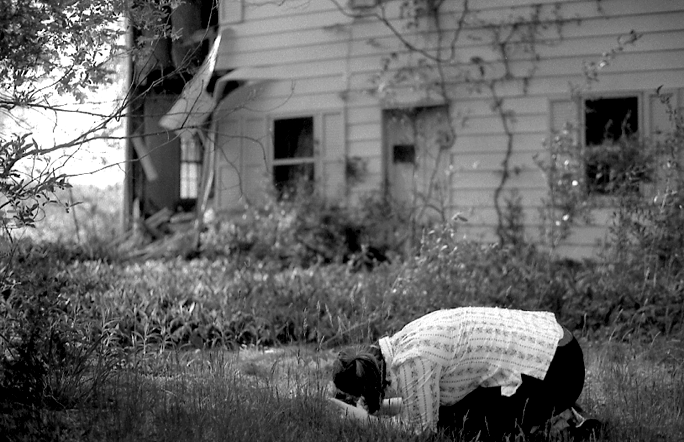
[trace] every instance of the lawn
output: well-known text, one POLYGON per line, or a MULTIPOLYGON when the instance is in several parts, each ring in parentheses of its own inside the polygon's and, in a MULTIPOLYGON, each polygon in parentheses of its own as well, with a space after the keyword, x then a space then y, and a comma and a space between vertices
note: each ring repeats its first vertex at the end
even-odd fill
MULTIPOLYGON (((211 225, 204 234, 202 255, 195 259, 126 260, 107 249, 116 233, 113 229, 101 236, 102 224, 113 228, 114 211, 100 207, 107 200, 95 192, 73 211, 45 224, 32 236, 44 242, 18 241, 12 262, 0 261, 0 344, 0 440, 181 441, 381 441, 428 440, 380 424, 365 428, 339 417, 325 400, 331 395, 330 368, 340 346, 373 340, 395 331, 414 318, 438 308, 478 305, 551 311, 580 337, 587 366, 587 381, 580 402, 588 415, 608 423, 602 441, 684 441, 684 306, 681 287, 684 273, 676 259, 666 266, 660 261, 636 259, 576 262, 553 260, 533 246, 487 245, 458 241, 453 224, 423 231, 416 255, 379 262, 357 261, 358 255, 341 256, 328 262, 297 241, 344 237, 324 234, 345 225, 322 224, 315 210, 304 210, 306 217, 276 215, 256 211, 244 226, 211 225), (79 231, 80 242, 66 239, 79 231)), ((341 250, 339 244, 330 243, 327 250, 341 250)), ((544 440, 563 440, 551 435, 544 440)))
MULTIPOLYGON (((73 412, 82 426, 80 432, 83 439, 109 441, 159 441, 163 440, 208 441, 318 441, 326 440, 383 441, 411 440, 415 438, 388 427, 376 426, 365 428, 341 418, 326 405, 325 398, 331 396, 330 372, 336 349, 321 350, 311 346, 291 345, 277 348, 247 348, 236 351, 215 350, 161 351, 137 355, 126 367, 116 371, 104 389, 98 393, 97 406, 73 412)), ((659 340, 649 345, 634 345, 610 342, 596 343, 582 342, 587 366, 587 381, 580 402, 587 414, 608 423, 610 431, 598 439, 608 441, 681 441, 684 437, 684 372, 681 367, 684 354, 681 343, 659 340)), ((564 440, 552 437, 543 440, 564 440)))

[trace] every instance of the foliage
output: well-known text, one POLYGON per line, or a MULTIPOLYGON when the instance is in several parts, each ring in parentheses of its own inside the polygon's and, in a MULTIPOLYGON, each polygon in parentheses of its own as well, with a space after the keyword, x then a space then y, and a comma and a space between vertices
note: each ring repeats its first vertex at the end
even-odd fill
MULTIPOLYGON (((324 440, 444 442, 454 440, 446 435, 410 435, 390 425, 373 425, 369 427, 342 418, 324 402, 331 395, 330 374, 337 350, 322 351, 306 346, 291 346, 278 349, 244 349, 234 352, 215 351, 157 352, 138 357, 137 364, 129 369, 117 371, 99 397, 98 407, 79 411, 75 426, 82 439, 105 441, 133 440, 150 441, 173 439, 200 441, 316 441, 324 440)), ((587 370, 587 380, 580 401, 585 414, 607 423, 608 431, 591 441, 678 441, 684 434, 680 403, 684 397, 684 375, 680 366, 684 355, 677 343, 656 342, 645 345, 633 343, 589 343, 582 341, 587 370)), ((570 440, 564 435, 545 434, 533 439, 511 438, 511 442, 535 441, 558 442, 570 440)))
POLYGON ((55 202, 55 190, 71 187, 66 180, 66 176, 57 174, 52 170, 40 167, 35 167, 36 163, 42 163, 46 161, 41 155, 41 150, 34 141, 29 140, 26 134, 6 140, 0 135, 0 225, 4 234, 10 237, 10 229, 26 226, 35 228, 35 220, 42 208, 48 203, 55 202), (27 161, 31 162, 31 167, 23 168, 19 164, 27 161))
POLYGON ((587 193, 595 195, 617 195, 621 198, 633 197, 641 199, 640 187, 652 183, 654 176, 654 167, 655 159, 658 153, 653 150, 649 143, 643 143, 635 136, 625 136, 618 140, 609 142, 602 145, 585 147, 583 155, 587 179, 585 185, 587 193))
POLYGON ((0 109, 10 111, 16 107, 30 107, 51 108, 52 92, 46 92, 46 86, 52 86, 57 94, 72 96, 82 102, 98 85, 110 83, 112 70, 111 60, 127 51, 124 39, 126 31, 122 23, 125 18, 138 29, 145 29, 149 38, 156 38, 169 35, 170 27, 166 21, 167 10, 178 3, 171 0, 153 1, 141 0, 133 2, 122 0, 42 0, 34 1, 0 0, 0 26, 3 44, 0 54, 0 88, 5 92, 0 98, 0 109))
POLYGON ((114 57, 122 55, 125 31, 122 22, 131 4, 136 13, 130 15, 131 22, 140 25, 147 20, 150 36, 165 32, 168 24, 153 19, 154 11, 163 12, 170 2, 158 2, 44 0, 30 1, 0 0, 0 108, 2 127, 0 135, 0 244, 2 251, 0 258, 0 419, 3 437, 31 440, 61 440, 64 421, 61 411, 89 401, 118 360, 116 346, 103 346, 105 327, 94 320, 92 307, 81 290, 55 275, 54 261, 37 251, 23 251, 23 244, 12 243, 14 227, 32 227, 47 204, 58 202, 57 191, 69 188, 66 175, 57 172, 54 155, 67 162, 73 154, 65 149, 82 146, 91 140, 110 137, 106 130, 111 122, 120 117, 127 104, 125 99, 105 113, 80 109, 87 95, 100 85, 112 83, 114 57), (31 110, 48 113, 54 117, 56 132, 58 115, 83 118, 83 126, 88 128, 67 141, 56 141, 51 145, 41 145, 31 138, 31 126, 38 123, 24 119, 31 110))
MULTIPOLYGON (((567 131, 555 138, 551 145, 551 164, 539 163, 549 179, 550 194, 542 210, 546 228, 547 240, 552 248, 558 245, 578 222, 579 217, 585 217, 598 207, 604 206, 612 211, 611 223, 598 260, 592 270, 575 275, 573 284, 567 288, 573 293, 566 300, 567 308, 585 312, 580 325, 594 332, 601 327, 612 324, 612 334, 621 338, 626 336, 668 334, 682 322, 681 288, 684 241, 680 231, 684 216, 680 189, 684 183, 680 160, 684 140, 682 118, 670 107, 674 129, 659 142, 628 137, 616 141, 611 147, 587 149, 583 152, 572 141, 571 132, 567 131), (609 195, 596 194, 596 186, 590 188, 585 181, 585 164, 604 164, 604 180, 596 180, 609 195)), ((666 95, 662 100, 668 105, 666 95)))
POLYGON ((116 253, 116 248, 112 247, 112 243, 121 233, 121 223, 117 222, 121 217, 122 184, 101 188, 77 184, 62 190, 56 190, 53 196, 58 202, 44 205, 34 220, 35 227, 18 229, 14 233, 15 240, 21 242, 29 239, 37 243, 48 242, 63 247, 63 252, 74 259, 107 259, 116 253), (68 211, 64 210, 67 205, 68 211))
POLYGON ((581 148, 575 139, 575 129, 570 125, 566 125, 562 132, 554 135, 548 144, 549 156, 548 160, 535 155, 535 162, 545 175, 548 187, 548 196, 542 200, 542 205, 540 209, 541 229, 541 238, 544 244, 553 250, 570 235, 572 227, 582 222, 590 222, 592 205, 590 200, 586 198, 586 190, 584 176, 584 159, 581 148))
MULTIPOLYGON (((525 96, 537 70, 542 47, 555 45, 562 40, 564 26, 577 20, 564 10, 564 5, 557 3, 545 5, 538 3, 502 10, 495 18, 466 0, 456 2, 403 0, 394 2, 381 2, 375 7, 353 12, 383 26, 394 37, 395 43, 381 62, 381 66, 373 76, 367 92, 378 97, 385 107, 405 105, 408 96, 414 103, 446 105, 448 118, 449 149, 472 111, 462 101, 462 97, 477 97, 487 101, 492 113, 501 123, 505 137, 502 149, 504 153, 499 169, 500 178, 494 191, 492 204, 496 212, 497 222, 496 233, 502 243, 517 239, 508 235, 509 207, 504 191, 512 176, 513 138, 515 114, 509 107, 503 91, 514 88, 525 96), (470 58, 465 60, 459 48, 465 45, 469 47, 470 58)), ((443 178, 439 168, 432 167, 436 170, 422 183, 430 195, 443 178)), ((419 215, 433 202, 415 195, 417 222, 423 222, 419 215)), ((416 162, 414 179, 425 173, 418 170, 425 166, 416 162)), ((372 37, 367 43, 373 47, 379 44, 372 37)), ((452 201, 447 201, 447 210, 453 212, 452 201)), ((417 157, 426 156, 425 152, 417 152, 417 157)), ((332 0, 343 11, 339 2, 332 0)), ((446 220, 454 213, 447 213, 446 220)))
MULTIPOLYGON (((1 371, 8 398, 19 394, 27 400, 3 415, 1 426, 48 439, 72 426, 64 413, 72 407, 89 415, 83 422, 95 422, 89 430, 96 439, 116 438, 132 430, 142 440, 158 438, 168 425, 196 440, 218 433, 203 432, 213 424, 203 420, 208 413, 255 410, 243 397, 256 397, 276 410, 301 410, 296 403, 275 400, 282 393, 234 389, 235 396, 212 396, 223 389, 201 387, 189 378, 184 384, 168 372, 169 366, 149 366, 148 357, 182 358, 210 354, 207 349, 240 349, 255 345, 260 348, 296 343, 310 343, 322 349, 354 342, 365 342, 400 329, 407 321, 434 309, 470 305, 484 305, 554 311, 561 322, 588 338, 652 342, 655 336, 679 337, 684 333, 684 307, 681 303, 681 276, 666 273, 662 267, 648 279, 631 268, 595 262, 554 261, 549 255, 523 243, 512 246, 480 244, 461 240, 457 221, 422 229, 418 250, 400 259, 399 254, 390 262, 376 263, 370 272, 336 256, 329 265, 318 258, 309 260, 307 268, 296 266, 291 254, 280 258, 267 251, 262 261, 250 250, 239 259, 219 253, 189 261, 178 259, 138 262, 93 260, 60 244, 43 243, 15 252, 26 279, 5 271, 2 291, 6 297, 2 335, 18 337, 4 340, 18 358, 5 357, 1 371), (168 424, 148 427, 150 417, 168 424), (94 415, 87 411, 92 403, 102 408, 94 415), (129 357, 122 362, 119 351, 125 351, 129 357)), ((243 233, 269 232, 273 219, 243 225, 243 233)), ((227 369, 221 385, 236 381, 227 369)), ((291 425, 307 437, 296 418, 291 425)), ((248 427, 251 418, 238 414, 248 427)), ((357 431, 344 426, 340 434, 357 431)), ((611 415, 614 422, 623 422, 623 417, 611 415)), ((188 368, 190 360, 177 365, 188 368)), ((265 385, 276 380, 264 377, 265 385)), ((277 419, 272 426, 285 425, 277 419)), ((202 367, 216 362, 204 361, 202 367)))
MULTIPOLYGON (((612 341, 655 342, 659 335, 676 338, 684 334, 679 237, 681 202, 678 198, 678 164, 662 160, 667 185, 653 202, 634 199, 634 192, 624 193, 622 218, 617 218, 604 260, 581 262, 559 261, 521 240, 515 245, 481 244, 461 240, 457 221, 421 228, 419 247, 401 255, 402 236, 393 227, 406 225, 392 215, 391 202, 372 201, 358 210, 326 206, 314 198, 273 201, 262 207, 249 207, 242 225, 219 224, 204 233, 205 256, 190 262, 178 259, 141 262, 122 262, 97 255, 78 253, 76 246, 46 243, 23 248, 24 242, 16 243, 15 268, 3 262, 0 292, 3 296, 0 334, 3 348, 0 382, 3 401, 0 425, 31 439, 58 439, 70 425, 65 410, 94 403, 103 408, 90 431, 105 439, 137 430, 142 441, 165 434, 166 425, 153 426, 155 434, 146 433, 145 419, 179 422, 177 429, 195 440, 216 435, 190 423, 203 420, 213 408, 200 398, 221 390, 180 383, 169 397, 169 384, 161 389, 139 379, 136 389, 126 391, 128 379, 115 366, 147 372, 145 357, 152 355, 187 355, 186 349, 263 347, 292 343, 310 343, 322 348, 370 340, 395 331, 413 318, 435 309, 474 304, 554 311, 561 322, 585 337, 612 341), (391 261, 362 267, 343 257, 351 252, 341 232, 350 227, 361 229, 362 246, 385 244, 395 252, 391 261), (127 393, 118 395, 108 390, 113 384, 127 393), (302 241, 324 246, 312 251, 302 241), (130 356, 120 366, 122 349, 130 356), (241 240, 248 244, 238 253, 241 240)), ((607 440, 644 440, 661 432, 676 439, 680 431, 658 397, 681 398, 681 380, 656 388, 657 394, 642 393, 643 377, 629 367, 615 372, 603 367, 606 382, 640 391, 638 401, 618 395, 591 396, 590 406, 618 426, 607 440), (667 429, 656 429, 640 416, 647 415, 667 429), (656 417, 648 406, 660 411, 656 417)), ((281 401, 279 394, 237 390, 239 394, 212 401, 222 413, 256 410, 240 396, 254 397, 289 416, 300 416, 299 412, 322 413, 317 405, 281 401)), ((676 131, 660 147, 677 159, 682 134, 676 131)), ((306 439, 306 423, 297 418, 272 421, 278 429, 287 421, 306 439)), ((573 192, 573 187, 560 153, 555 174, 573 192)), ((366 434, 350 427, 337 427, 334 419, 330 425, 340 434, 366 434)), ((511 210, 509 226, 519 225, 518 212, 511 210)), ((245 427, 251 426, 249 417, 238 413, 245 427)), ((573 149, 568 140, 558 141, 561 148, 573 149)), ((380 432, 389 440, 398 436, 380 432)))
POLYGON ((0 52, 0 88, 6 92, 0 99, 0 108, 10 109, 16 106, 35 105, 43 94, 41 90, 47 81, 53 82, 58 93, 70 93, 81 99, 85 98, 84 93, 94 85, 107 81, 110 71, 103 62, 121 48, 121 37, 124 31, 117 25, 126 2, 116 1, 74 1, 52 0, 31 1, 1 0, 0 5, 0 23, 4 43, 0 52))
POLYGON ((40 0, 32 1, 0 0, 0 76, 0 162, 0 221, 4 238, 11 235, 9 227, 16 224, 33 226, 39 211, 45 204, 56 200, 54 190, 67 188, 68 176, 58 170, 72 160, 74 153, 91 142, 120 141, 112 132, 134 96, 122 73, 129 57, 138 59, 150 55, 144 44, 126 46, 127 25, 144 30, 146 41, 173 37, 168 18, 170 11, 181 3, 176 0, 106 0, 40 0), (42 132, 45 124, 52 124, 52 141, 40 141, 39 133, 33 138, 33 132, 42 132), (79 128, 71 128, 74 118, 79 119, 79 128), (97 92, 98 100, 85 100, 97 92), (106 94, 99 87, 108 86, 106 94))
POLYGON ((681 162, 681 156, 684 149, 684 120, 669 103, 669 96, 660 96, 668 107, 673 125, 673 131, 665 136, 662 141, 644 146, 638 144, 635 150, 641 151, 639 158, 622 171, 626 176, 635 178, 623 180, 623 187, 618 189, 615 214, 610 231, 611 235, 606 253, 606 258, 616 263, 642 269, 646 272, 655 273, 660 266, 677 273, 684 263, 682 256, 684 241, 680 227, 684 219, 684 208, 681 190, 684 185, 684 175, 681 162), (643 175, 651 177, 654 183, 652 195, 645 197, 640 189, 634 190, 634 182, 643 183, 643 175), (644 170, 644 165, 657 165, 644 170))
POLYGON ((267 195, 265 202, 246 206, 244 213, 237 219, 217 219, 202 236, 202 253, 206 256, 236 256, 240 259, 253 259, 258 261, 275 263, 279 266, 299 266, 308 267, 312 264, 369 260, 367 264, 371 265, 373 259, 385 259, 384 253, 390 247, 385 234, 373 235, 382 229, 386 234, 392 225, 387 224, 387 213, 371 212, 378 209, 376 198, 368 198, 359 207, 351 208, 329 203, 315 194, 299 192, 293 198, 278 198, 274 195, 267 195), (381 219, 385 224, 381 227, 381 219))
POLYGON ((58 413, 91 400, 119 360, 117 348, 104 346, 100 328, 85 312, 91 309, 91 301, 82 292, 87 287, 74 287, 69 280, 55 276, 52 272, 54 262, 50 257, 29 251, 18 252, 18 262, 32 270, 13 274, 9 265, 3 265, 0 283, 2 297, 0 301, 0 424, 5 434, 36 440, 58 440, 63 426, 67 424, 58 413))
POLYGON ((585 61, 582 66, 583 82, 578 84, 571 84, 571 95, 574 97, 580 96, 584 91, 591 89, 592 86, 599 81, 601 73, 612 65, 615 59, 627 49, 635 44, 643 35, 632 29, 629 33, 619 36, 615 45, 609 50, 602 53, 598 61, 585 61))
POLYGON ((677 278, 662 272, 647 281, 639 281, 639 274, 624 276, 624 268, 589 262, 554 261, 549 255, 525 244, 510 246, 480 244, 461 241, 454 225, 425 229, 417 253, 405 258, 377 264, 369 272, 350 263, 314 264, 306 268, 285 266, 273 258, 259 261, 252 256, 238 260, 225 257, 121 263, 114 261, 63 262, 56 265, 61 276, 88 293, 93 304, 82 312, 91 321, 106 325, 107 344, 133 349, 152 344, 161 348, 195 348, 249 345, 269 346, 294 342, 313 343, 325 346, 373 339, 396 330, 411 319, 435 309, 472 305, 483 305, 553 311, 564 324, 595 337, 615 336, 649 339, 657 334, 678 335, 684 331, 684 308, 678 301, 681 292, 677 278))

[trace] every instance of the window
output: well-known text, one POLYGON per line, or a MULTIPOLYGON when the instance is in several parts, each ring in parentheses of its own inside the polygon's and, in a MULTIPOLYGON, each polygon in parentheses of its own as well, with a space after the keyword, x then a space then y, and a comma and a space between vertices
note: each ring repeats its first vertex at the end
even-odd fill
POLYGON ((393 146, 393 163, 403 163, 414 164, 416 163, 416 159, 415 144, 397 144, 393 146))
POLYGON ((638 138, 640 116, 639 111, 639 100, 637 96, 598 98, 589 98, 584 101, 585 174, 588 193, 596 195, 614 195, 618 192, 638 192, 642 181, 647 179, 646 168, 640 163, 643 153, 638 138))
POLYGON ((185 202, 190 202, 194 204, 199 194, 201 176, 202 160, 202 148, 200 140, 194 135, 181 136, 181 150, 180 173, 180 198, 185 202))
POLYGON ((291 196, 298 190, 307 187, 315 180, 314 117, 302 117, 300 118, 278 119, 273 122, 273 174, 274 184, 281 198, 291 196))

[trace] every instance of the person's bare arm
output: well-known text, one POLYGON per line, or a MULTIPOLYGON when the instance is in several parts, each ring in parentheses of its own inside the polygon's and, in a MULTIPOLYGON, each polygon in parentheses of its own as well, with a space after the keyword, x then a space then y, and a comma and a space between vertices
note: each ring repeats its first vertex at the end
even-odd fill
POLYGON ((353 419, 366 422, 370 422, 372 420, 378 419, 376 416, 370 415, 367 411, 360 407, 354 406, 334 398, 328 398, 329 401, 339 408, 342 413, 342 415, 353 419))
POLYGON ((394 398, 385 399, 377 416, 371 415, 361 406, 354 406, 334 398, 327 399, 338 408, 342 412, 342 416, 354 419, 363 423, 367 424, 380 421, 389 423, 396 426, 403 426, 402 422, 399 416, 402 400, 399 396, 394 398))

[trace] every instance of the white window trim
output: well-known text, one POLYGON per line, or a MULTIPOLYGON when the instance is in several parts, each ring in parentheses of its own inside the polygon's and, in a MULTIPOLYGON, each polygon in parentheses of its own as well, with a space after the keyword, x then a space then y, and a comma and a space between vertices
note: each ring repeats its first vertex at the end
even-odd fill
POLYGON ((267 168, 272 175, 274 171, 274 167, 281 166, 301 164, 314 164, 314 183, 317 192, 324 181, 323 177, 322 150, 322 142, 321 137, 323 133, 322 122, 323 111, 314 113, 292 113, 271 115, 268 119, 268 145, 267 168), (274 129, 275 121, 280 120, 297 119, 300 118, 313 118, 313 157, 301 158, 289 158, 275 159, 275 133, 274 129))
MULTIPOLYGON (((645 134, 649 133, 650 129, 645 126, 646 120, 644 114, 644 91, 608 91, 610 92, 590 93, 583 94, 580 98, 579 119, 579 138, 583 155, 587 150, 586 135, 586 101, 591 100, 622 98, 637 97, 637 114, 638 127, 637 136, 640 142, 645 141, 645 134)), ((587 190, 586 196, 604 206, 613 206, 616 197, 613 193, 608 194, 592 193, 587 190)), ((645 183, 639 183, 639 192, 642 196, 646 195, 645 183)), ((583 161, 582 168, 586 169, 586 162, 583 161)))

